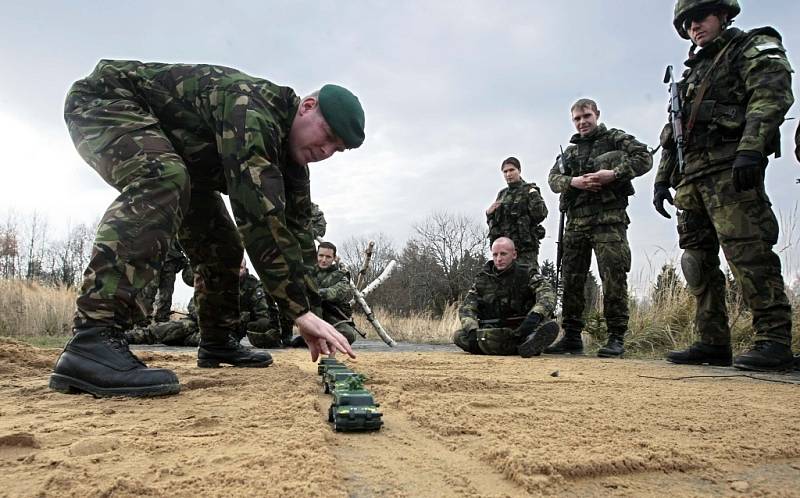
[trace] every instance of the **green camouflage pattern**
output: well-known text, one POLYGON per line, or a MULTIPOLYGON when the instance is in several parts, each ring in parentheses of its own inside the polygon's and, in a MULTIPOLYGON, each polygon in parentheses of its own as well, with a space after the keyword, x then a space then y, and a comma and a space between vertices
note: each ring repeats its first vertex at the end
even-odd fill
POLYGON ((779 228, 764 186, 738 193, 733 186, 732 165, 738 151, 755 151, 767 156, 778 151, 779 127, 794 100, 791 88, 791 69, 779 33, 770 27, 745 32, 731 27, 686 62, 687 68, 679 85, 685 107, 690 108, 696 95, 696 87, 711 67, 713 59, 726 44, 730 45, 714 69, 712 82, 701 104, 696 124, 685 149, 686 170, 682 176, 677 170, 675 145, 669 125, 662 134, 663 151, 656 182, 667 182, 676 188, 675 205, 679 210, 678 219, 679 246, 699 258, 705 281, 697 296, 695 326, 702 343, 718 345, 731 344, 725 300, 725 279, 721 270, 718 254, 721 247, 746 304, 751 310, 757 340, 769 340, 789 345, 791 341, 791 308, 785 292, 780 260, 772 248, 778 239, 779 228))
POLYGON ((713 8, 715 7, 727 10, 729 20, 734 18, 740 13, 741 9, 737 0, 678 0, 674 6, 673 24, 676 30, 682 38, 689 39, 689 35, 683 27, 684 19, 688 13, 697 9, 713 8))
POLYGON ((238 325, 237 275, 244 245, 266 289, 291 320, 319 305, 316 288, 307 271, 316 259, 310 224, 311 207, 308 169, 288 159, 288 134, 300 100, 291 89, 222 66, 149 63, 102 60, 90 76, 75 83, 66 95, 65 119, 78 152, 120 194, 101 219, 91 257, 77 301, 75 327, 106 326, 128 329, 143 313, 139 296, 148 282, 156 278, 175 235, 205 282, 205 289, 197 294, 198 316, 204 342, 222 342, 238 325), (230 219, 220 194, 228 193, 236 224, 230 219))
MULTIPOLYGON (((478 345, 479 320, 504 319, 526 316, 531 313, 537 313, 546 318, 551 317, 555 309, 556 295, 548 281, 535 270, 516 261, 502 272, 496 270, 493 262, 489 261, 481 272, 476 275, 473 285, 465 297, 459 311, 462 328, 455 332, 453 342, 464 350, 474 354, 487 354, 478 345)), ((519 344, 520 338, 516 337, 515 347, 519 344)), ((487 353, 491 354, 506 354, 504 353, 487 353)))
POLYGON ((538 186, 534 183, 529 183, 521 180, 510 184, 498 193, 496 199, 500 204, 492 213, 487 215, 487 222, 489 229, 489 238, 490 244, 500 237, 508 237, 514 242, 518 255, 518 260, 533 268, 538 268, 538 255, 541 239, 545 236, 544 228, 541 224, 547 216, 548 211, 538 186))
POLYGON ((609 334, 622 337, 627 330, 629 320, 627 275, 631 268, 631 252, 627 237, 627 223, 615 223, 565 231, 563 242, 564 249, 562 263, 563 286, 562 309, 562 328, 566 331, 579 332, 583 329, 585 305, 584 287, 591 263, 592 251, 594 251, 603 288, 603 312, 609 334))
MULTIPOLYGON (((145 327, 135 327, 126 332, 126 337, 131 344, 159 344, 189 346, 197 346, 200 342, 199 323, 196 302, 197 291, 188 304, 186 317, 176 320, 158 323, 145 327)), ((236 328, 231 331, 230 335, 240 341, 249 330, 265 333, 276 329, 277 325, 270 313, 266 300, 266 295, 259 280, 254 276, 247 273, 240 279, 239 292, 239 303, 241 311, 240 319, 236 328)))
POLYGON ((174 285, 177 273, 181 271, 188 266, 188 261, 180 247, 174 239, 168 250, 166 258, 157 277, 149 282, 142 291, 141 297, 145 302, 145 309, 151 309, 154 320, 160 322, 169 320, 171 312, 172 302, 172 296, 174 292, 174 285))
POLYGON ((678 187, 675 197, 675 205, 680 211, 678 217, 679 244, 682 249, 696 251, 700 254, 702 272, 706 280, 704 288, 696 295, 697 303, 695 322, 696 331, 704 344, 730 345, 730 335, 725 299, 726 280, 720 268, 719 251, 721 247, 747 306, 752 312, 752 323, 756 333, 756 340, 770 340, 791 346, 791 308, 785 292, 780 260, 772 249, 778 238, 779 226, 763 186, 745 192, 736 192, 729 171, 720 171, 713 175, 708 175, 678 187))
POLYGON ((779 33, 770 27, 745 32, 736 28, 727 29, 715 40, 685 62, 687 68, 678 84, 684 108, 684 136, 688 119, 699 85, 711 68, 718 53, 729 43, 727 50, 715 67, 711 84, 700 105, 695 124, 684 150, 686 167, 683 176, 678 172, 676 151, 671 126, 667 123, 661 134, 662 154, 655 182, 664 182, 676 186, 719 171, 730 171, 732 163, 738 151, 756 151, 768 157, 779 149, 779 128, 794 100, 791 85, 791 68, 779 33))
POLYGON ((311 220, 311 231, 314 239, 318 239, 324 237, 326 232, 327 223, 324 214, 316 203, 312 203, 311 220))
POLYGON ((579 134, 573 135, 570 140, 572 144, 564 150, 564 171, 561 171, 560 156, 549 172, 548 183, 552 191, 560 195, 560 209, 566 211, 567 217, 566 230, 577 229, 589 229, 597 225, 623 223, 628 225, 629 219, 627 214, 628 198, 635 193, 631 180, 648 172, 652 167, 652 158, 646 145, 622 130, 613 128, 609 129, 602 122, 593 132, 584 137, 579 134), (572 179, 602 169, 613 170, 618 179, 604 186, 598 193, 575 188, 570 185, 572 179))
POLYGON ((333 326, 345 336, 350 344, 356 341, 357 335, 352 317, 352 309, 350 302, 354 297, 350 282, 350 272, 335 263, 324 269, 316 265, 312 273, 314 279, 317 285, 319 294, 322 300, 322 318, 333 326))

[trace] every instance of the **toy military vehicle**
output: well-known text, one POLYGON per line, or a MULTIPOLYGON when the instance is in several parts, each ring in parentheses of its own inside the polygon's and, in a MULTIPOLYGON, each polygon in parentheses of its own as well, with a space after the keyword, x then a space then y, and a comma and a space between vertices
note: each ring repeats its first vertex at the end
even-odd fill
POLYGON ((328 366, 337 365, 344 365, 335 358, 329 357, 321 358, 318 364, 318 375, 323 375, 325 371, 328 366))
POLYGON ((337 384, 344 382, 352 378, 358 378, 359 380, 363 378, 361 375, 349 370, 328 370, 323 377, 323 385, 325 394, 331 393, 336 390, 337 384))
POLYGON ((383 424, 382 413, 377 409, 380 405, 376 403, 371 393, 366 390, 350 390, 343 389, 333 392, 333 402, 329 410, 328 420, 332 423, 335 431, 366 431, 379 430, 383 424))

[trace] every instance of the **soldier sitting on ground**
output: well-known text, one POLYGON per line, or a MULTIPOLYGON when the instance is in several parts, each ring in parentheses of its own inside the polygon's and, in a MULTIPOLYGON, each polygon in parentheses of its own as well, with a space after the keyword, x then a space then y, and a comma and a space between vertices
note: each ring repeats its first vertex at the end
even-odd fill
POLYGON ((501 236, 492 245, 492 259, 477 276, 459 311, 462 328, 454 334, 454 343, 462 349, 472 354, 519 355, 525 358, 538 355, 556 339, 559 329, 557 323, 551 319, 556 299, 555 294, 550 284, 535 270, 516 261, 517 255, 513 240, 501 236))
MULTIPOLYGON (((253 346, 261 348, 280 347, 280 336, 277 325, 276 318, 269 313, 265 294, 259 280, 248 272, 245 259, 243 260, 240 269, 239 299, 241 328, 231 335, 238 343, 246 334, 253 346)), ((126 332, 126 340, 132 344, 160 344, 180 346, 199 346, 200 336, 194 296, 188 304, 186 317, 176 320, 156 324, 146 327, 138 327, 126 332)), ((188 266, 181 275, 186 285, 193 285, 196 291, 205 285, 199 274, 194 274, 188 266)))
MULTIPOLYGON (((329 242, 321 242, 318 248, 317 257, 317 262, 312 275, 317 284, 319 293, 322 300, 322 317, 347 339, 351 345, 356 339, 357 333, 352 317, 352 310, 350 302, 354 296, 350 284, 350 273, 336 262, 336 246, 329 242)), ((302 347, 306 345, 301 336, 297 336, 291 344, 295 347, 302 347)))

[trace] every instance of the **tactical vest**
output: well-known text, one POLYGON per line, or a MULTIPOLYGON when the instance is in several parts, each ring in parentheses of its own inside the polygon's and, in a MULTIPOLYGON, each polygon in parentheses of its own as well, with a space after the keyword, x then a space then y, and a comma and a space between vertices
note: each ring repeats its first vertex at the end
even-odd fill
MULTIPOLYGON (((628 205, 628 197, 635 193, 631 180, 617 180, 606 186, 598 192, 594 192, 572 188, 560 195, 560 206, 562 210, 566 210, 570 218, 578 218, 592 215, 602 211, 617 209, 626 209, 628 205)), ((572 140, 573 144, 565 150, 564 155, 565 174, 574 177, 597 171, 600 169, 594 160, 600 155, 617 150, 614 139, 614 134, 621 131, 614 129, 607 130, 601 123, 598 127, 595 136, 583 138, 576 135, 572 140)))
POLYGON ((545 236, 544 229, 540 224, 533 224, 529 210, 529 201, 530 189, 534 189, 540 193, 539 187, 534 184, 521 181, 519 185, 502 189, 497 196, 497 200, 502 202, 495 212, 492 230, 490 230, 492 241, 500 236, 505 236, 512 239, 515 243, 518 251, 523 251, 531 248, 535 249, 539 247, 539 240, 545 236))
POLYGON ((482 319, 489 319, 508 318, 526 315, 534 305, 536 297, 530 288, 530 282, 529 267, 515 262, 513 267, 497 275, 491 268, 494 267, 487 264, 487 269, 479 274, 475 282, 480 298, 478 303, 478 316, 482 319))
MULTIPOLYGON (((772 28, 766 27, 745 32, 731 27, 713 43, 717 45, 704 55, 702 50, 695 59, 689 59, 686 63, 689 67, 683 72, 683 78, 678 84, 682 96, 684 132, 702 81, 720 50, 730 41, 730 45, 714 67, 710 83, 696 114, 695 123, 685 148, 686 166, 683 178, 695 177, 728 167, 735 157, 745 127, 748 97, 745 81, 741 76, 742 66, 747 58, 758 55, 758 49, 747 50, 752 37, 763 34, 780 38, 779 33, 772 28)), ((778 131, 770 138, 765 155, 777 152, 780 139, 778 131)))

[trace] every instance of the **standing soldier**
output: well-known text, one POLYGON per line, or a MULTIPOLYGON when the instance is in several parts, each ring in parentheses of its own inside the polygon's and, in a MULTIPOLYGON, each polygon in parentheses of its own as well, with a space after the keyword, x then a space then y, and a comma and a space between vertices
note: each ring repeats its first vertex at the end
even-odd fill
POLYGON ((521 177, 521 165, 518 159, 514 157, 508 157, 501 165, 501 170, 508 186, 500 191, 495 200, 486 211, 490 244, 500 237, 508 237, 513 241, 517 249, 517 261, 538 271, 538 257, 540 241, 545 236, 544 229, 541 225, 548 213, 547 209, 538 186, 534 183, 527 183, 521 177))
POLYGON ((692 364, 733 365, 739 369, 765 371, 789 369, 792 363, 791 345, 791 308, 785 293, 780 261, 772 248, 777 241, 779 228, 763 183, 768 156, 778 151, 780 125, 793 102, 791 87, 791 70, 779 33, 769 26, 746 32, 729 26, 740 10, 737 0, 678 0, 674 12, 674 26, 681 37, 692 41, 687 67, 678 86, 682 102, 683 164, 678 164, 678 152, 672 126, 665 126, 661 138, 663 150, 654 190, 654 204, 658 212, 669 218, 663 207, 663 201, 673 202, 669 187, 677 189, 673 204, 678 208, 679 245, 683 250, 681 266, 689 288, 696 298, 695 326, 700 340, 687 349, 668 353, 667 359, 673 363, 692 364), (751 312, 756 333, 754 346, 732 361, 731 340, 725 301, 725 281, 718 256, 720 245, 751 312))
POLYGON ((597 352, 599 357, 618 357, 624 353, 624 336, 627 331, 629 317, 628 304, 627 275, 631 267, 631 255, 627 237, 627 228, 630 222, 626 210, 629 198, 634 192, 631 180, 648 172, 652 167, 652 159, 645 144, 619 129, 607 129, 604 124, 598 124, 600 112, 595 101, 581 98, 571 108, 572 120, 578 133, 572 136, 571 143, 550 171, 549 184, 553 192, 560 194, 560 206, 566 212, 567 222, 563 239, 563 286, 562 325, 564 337, 544 352, 581 354, 583 350, 581 335, 584 324, 583 317, 585 305, 584 287, 594 250, 603 287, 603 310, 608 332, 608 343, 597 352))
POLYGON ((86 391, 98 396, 145 396, 177 393, 181 387, 174 371, 148 368, 131 353, 123 334, 141 313, 138 296, 161 266, 172 240, 177 237, 205 285, 196 292, 200 336, 198 367, 216 367, 222 362, 236 366, 264 367, 272 363, 271 356, 242 347, 230 335, 239 328, 238 271, 245 246, 267 291, 290 317, 309 344, 312 358, 335 349, 353 355, 345 338, 310 310, 319 307, 319 297, 309 273, 314 249, 309 224, 311 207, 308 163, 321 161, 340 151, 361 146, 364 138, 364 112, 357 98, 345 88, 329 84, 301 100, 292 89, 223 66, 150 63, 102 60, 91 75, 75 83, 66 95, 65 119, 78 152, 119 194, 102 218, 77 302, 73 335, 58 360, 49 387, 61 392, 86 391), (227 193, 237 223, 231 219, 220 194, 227 193))
POLYGON ((170 317, 176 274, 182 271, 187 265, 188 261, 176 240, 173 240, 162 266, 157 275, 142 291, 142 298, 145 302, 144 307, 148 323, 152 312, 152 320, 159 323, 169 321, 170 317))

